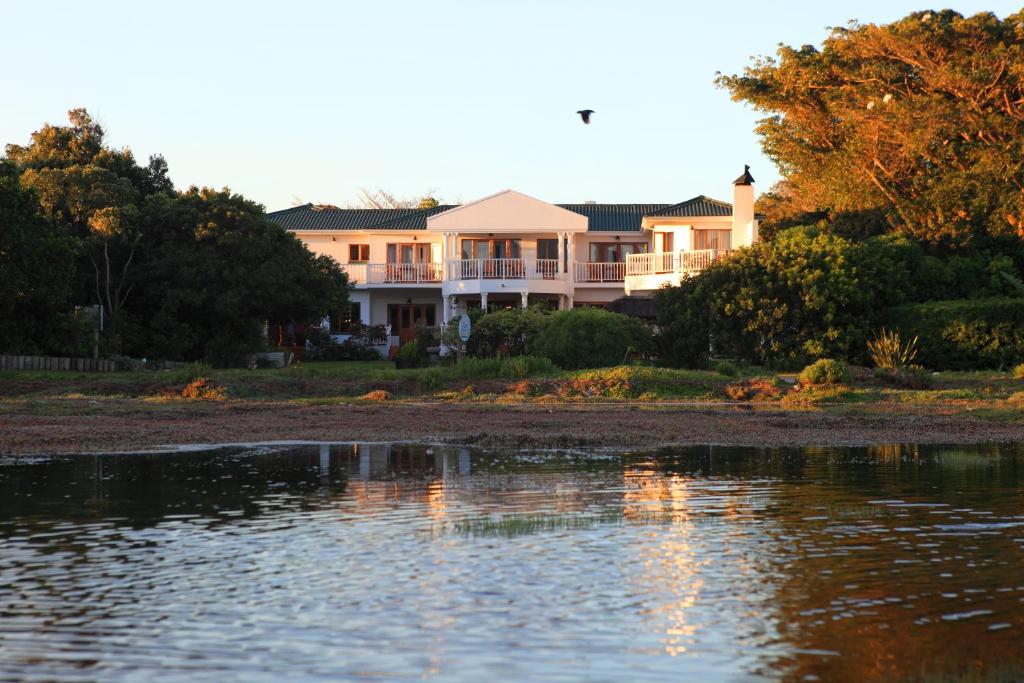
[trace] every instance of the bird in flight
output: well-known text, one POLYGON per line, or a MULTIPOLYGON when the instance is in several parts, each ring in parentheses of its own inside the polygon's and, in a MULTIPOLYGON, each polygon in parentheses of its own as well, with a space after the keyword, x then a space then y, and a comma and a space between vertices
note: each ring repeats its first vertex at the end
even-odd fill
POLYGON ((580 110, 575 113, 580 115, 582 120, 584 124, 589 124, 591 115, 594 114, 594 111, 589 109, 580 110))

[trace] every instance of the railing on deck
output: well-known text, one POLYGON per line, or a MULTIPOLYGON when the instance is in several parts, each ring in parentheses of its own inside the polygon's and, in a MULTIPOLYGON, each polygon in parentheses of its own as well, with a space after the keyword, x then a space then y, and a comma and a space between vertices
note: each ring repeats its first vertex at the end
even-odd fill
POLYGON ((616 282, 622 282, 626 273, 626 262, 578 262, 576 265, 576 282, 593 283, 616 282))
POLYGON ((727 256, 733 250, 717 249, 685 251, 631 255, 627 256, 625 275, 630 276, 636 276, 677 273, 691 273, 698 272, 706 268, 712 263, 727 256))
POLYGON ((447 279, 452 280, 483 279, 562 279, 565 275, 559 272, 558 259, 538 259, 534 260, 520 259, 461 259, 448 261, 447 268, 447 279))
POLYGON ((350 282, 356 284, 398 284, 437 283, 442 279, 443 267, 441 263, 425 262, 421 263, 383 263, 345 264, 341 267, 349 274, 350 282))

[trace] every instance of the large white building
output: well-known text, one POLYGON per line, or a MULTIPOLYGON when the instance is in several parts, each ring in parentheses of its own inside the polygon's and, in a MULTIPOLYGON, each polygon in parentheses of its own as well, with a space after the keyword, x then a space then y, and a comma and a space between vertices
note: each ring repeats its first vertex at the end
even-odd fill
POLYGON ((344 209, 309 204, 268 214, 269 219, 297 235, 314 253, 332 256, 348 274, 353 285, 351 310, 333 317, 332 327, 351 321, 390 326, 393 346, 413 337, 416 326, 442 324, 458 312, 474 306, 527 305, 546 299, 561 309, 581 305, 605 305, 624 296, 649 296, 654 289, 674 283, 758 238, 758 220, 754 213, 754 183, 748 168, 733 182, 733 204, 700 196, 675 204, 551 204, 509 189, 463 205, 443 205, 427 209, 344 209))

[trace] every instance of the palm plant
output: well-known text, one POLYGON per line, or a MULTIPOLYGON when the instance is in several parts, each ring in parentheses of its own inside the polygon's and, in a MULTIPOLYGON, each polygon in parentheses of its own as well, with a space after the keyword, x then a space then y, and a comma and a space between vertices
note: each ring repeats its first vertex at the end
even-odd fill
POLYGON ((917 355, 917 347, 918 337, 916 336, 904 343, 898 331, 894 330, 890 331, 882 327, 875 339, 868 341, 867 346, 870 357, 877 368, 889 370, 900 370, 909 366, 917 355))

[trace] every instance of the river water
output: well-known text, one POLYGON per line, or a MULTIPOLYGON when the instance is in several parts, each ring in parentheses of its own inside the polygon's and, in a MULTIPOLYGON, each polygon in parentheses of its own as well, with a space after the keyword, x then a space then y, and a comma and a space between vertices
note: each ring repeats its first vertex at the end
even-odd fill
POLYGON ((1013 680, 1024 667, 1024 446, 769 450, 707 447, 645 452, 491 452, 436 446, 334 444, 228 448, 197 452, 0 459, 0 680, 278 681, 283 680, 631 681, 800 680, 1013 680))

